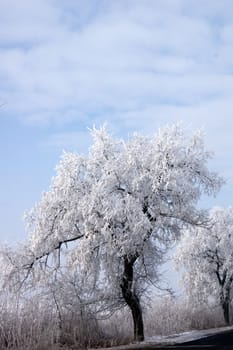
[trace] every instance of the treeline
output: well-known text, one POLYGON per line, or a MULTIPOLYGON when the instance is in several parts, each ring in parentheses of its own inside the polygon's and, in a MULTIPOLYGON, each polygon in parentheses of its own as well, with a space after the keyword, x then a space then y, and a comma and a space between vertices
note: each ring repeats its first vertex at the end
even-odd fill
MULTIPOLYGON (((51 350, 66 349, 72 350, 85 349, 95 347, 105 347, 123 344, 127 344, 133 340, 132 325, 131 316, 129 310, 125 308, 116 312, 107 319, 98 319, 97 315, 92 314, 76 301, 70 309, 65 305, 59 305, 51 295, 46 298, 39 294, 29 297, 22 297, 9 295, 2 296, 1 302, 0 323, 0 348, 3 350, 51 350)), ((197 329, 210 328, 224 325, 223 317, 218 306, 210 308, 203 305, 195 307, 184 300, 175 299, 174 297, 161 296, 146 306, 145 307, 145 319, 146 337, 150 337, 154 335, 167 335, 197 329)))

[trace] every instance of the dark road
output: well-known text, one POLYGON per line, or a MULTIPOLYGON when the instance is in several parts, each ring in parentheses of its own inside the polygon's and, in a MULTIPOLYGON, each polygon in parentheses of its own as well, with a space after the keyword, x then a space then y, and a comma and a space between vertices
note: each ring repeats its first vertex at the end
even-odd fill
MULTIPOLYGON (((137 344, 129 346, 121 346, 107 349, 110 350, 153 350, 151 349, 158 350, 170 350, 174 349, 179 350, 186 350, 184 349, 191 350, 205 349, 216 350, 233 350, 233 329, 230 330, 226 330, 214 335, 208 336, 204 338, 183 343, 170 345, 148 344, 142 343, 141 345, 137 344)), ((104 350, 106 349, 101 349, 104 350)))
POLYGON ((232 330, 228 330, 221 333, 197 340, 185 343, 180 346, 181 348, 185 349, 185 347, 190 346, 187 348, 192 349, 192 346, 195 346, 199 348, 203 348, 218 349, 231 349, 233 350, 233 332, 232 330))
POLYGON ((136 349, 149 350, 155 349, 160 350, 166 350, 170 349, 183 350, 187 349, 190 350, 204 349, 217 350, 233 350, 233 332, 232 330, 228 330, 218 334, 209 336, 201 339, 187 342, 181 344, 173 345, 152 345, 144 347, 139 347, 136 349))

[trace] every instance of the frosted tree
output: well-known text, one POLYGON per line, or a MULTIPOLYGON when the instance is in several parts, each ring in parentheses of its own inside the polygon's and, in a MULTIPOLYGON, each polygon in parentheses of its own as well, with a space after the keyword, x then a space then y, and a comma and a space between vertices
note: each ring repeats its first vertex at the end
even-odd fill
POLYGON ((230 315, 232 296, 233 278, 233 208, 221 209, 223 208, 214 208, 210 213, 211 224, 207 227, 195 227, 184 235, 179 244, 176 255, 176 260, 179 266, 185 267, 183 279, 185 287, 190 298, 200 303, 204 302, 208 303, 212 297, 221 306, 226 324, 231 323, 231 315, 230 315))
POLYGON ((56 175, 53 179, 49 191, 43 194, 41 199, 27 215, 26 220, 29 233, 29 239, 25 246, 23 257, 16 260, 12 254, 8 253, 8 275, 16 276, 22 283, 31 276, 36 276, 39 267, 45 270, 52 265, 56 269, 64 262, 77 271, 83 283, 86 287, 85 294, 113 308, 120 302, 129 306, 133 319, 135 340, 144 340, 143 318, 140 300, 148 285, 158 281, 158 269, 168 248, 179 237, 183 227, 204 225, 206 221, 206 212, 195 207, 202 193, 215 194, 220 188, 222 181, 216 174, 209 171, 208 162, 211 154, 205 150, 202 134, 197 132, 191 136, 186 135, 180 126, 175 125, 161 130, 151 137, 136 135, 126 141, 112 137, 104 128, 92 130, 93 144, 87 156, 71 153, 64 153, 56 169, 56 175))

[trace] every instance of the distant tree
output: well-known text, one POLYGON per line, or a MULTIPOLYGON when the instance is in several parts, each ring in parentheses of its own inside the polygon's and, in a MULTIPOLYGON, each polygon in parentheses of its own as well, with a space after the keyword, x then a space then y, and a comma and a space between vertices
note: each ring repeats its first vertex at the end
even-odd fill
POLYGON ((147 286, 158 281, 158 269, 168 248, 180 235, 181 230, 185 227, 204 225, 206 221, 206 212, 195 207, 202 193, 215 194, 219 189, 223 181, 216 174, 209 171, 207 165, 211 154, 205 150, 201 133, 198 132, 188 138, 180 126, 167 127, 150 137, 135 135, 127 141, 114 138, 103 128, 92 131, 93 143, 88 155, 84 156, 73 153, 64 153, 56 169, 57 173, 53 179, 50 189, 27 215, 26 219, 30 238, 17 256, 10 252, 4 255, 7 260, 7 281, 14 279, 16 284, 22 283, 29 278, 36 277, 39 266, 45 269, 58 269, 66 258, 66 264, 75 269, 86 288, 84 294, 112 309, 126 303, 132 312, 135 340, 144 340, 143 320, 140 300, 147 286))
POLYGON ((233 208, 224 209, 220 208, 216 208, 210 211, 211 226, 205 228, 201 227, 194 227, 184 235, 179 244, 176 255, 176 259, 179 265, 184 267, 184 284, 190 298, 195 298, 200 302, 208 302, 210 298, 217 300, 222 309, 226 324, 231 323, 231 315, 230 315, 232 296, 233 278, 233 208))

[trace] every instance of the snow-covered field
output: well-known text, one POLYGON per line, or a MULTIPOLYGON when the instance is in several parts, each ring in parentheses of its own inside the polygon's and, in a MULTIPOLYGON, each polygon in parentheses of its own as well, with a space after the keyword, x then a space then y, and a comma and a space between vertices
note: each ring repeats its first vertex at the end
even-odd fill
POLYGON ((127 345, 109 348, 103 348, 100 350, 105 350, 109 349, 113 350, 134 349, 142 349, 148 347, 148 345, 159 345, 157 344, 166 345, 170 345, 182 343, 186 342, 203 338, 212 335, 223 332, 224 331, 233 329, 233 326, 228 326, 230 327, 212 328, 214 329, 202 330, 195 330, 187 332, 165 336, 155 336, 148 338, 146 338, 144 342, 138 343, 134 343, 127 345))

